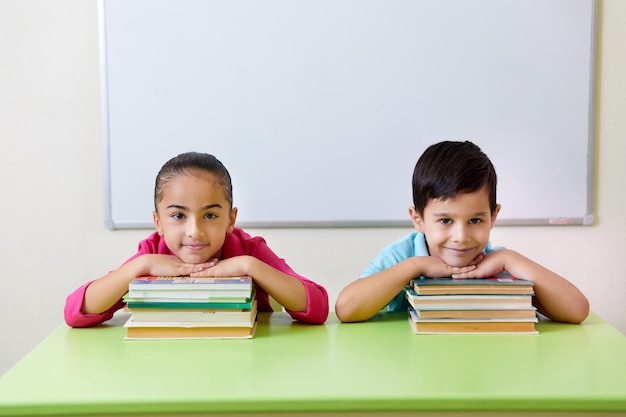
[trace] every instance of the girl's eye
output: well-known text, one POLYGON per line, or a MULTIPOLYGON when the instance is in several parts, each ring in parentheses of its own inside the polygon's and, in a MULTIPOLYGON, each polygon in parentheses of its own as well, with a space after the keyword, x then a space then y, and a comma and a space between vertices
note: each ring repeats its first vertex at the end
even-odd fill
POLYGON ((205 213, 205 218, 209 219, 213 219, 217 218, 217 215, 213 213, 207 213, 206 215, 205 213))
POLYGON ((182 213, 178 212, 171 214, 171 217, 177 220, 180 220, 184 218, 184 215, 182 213))

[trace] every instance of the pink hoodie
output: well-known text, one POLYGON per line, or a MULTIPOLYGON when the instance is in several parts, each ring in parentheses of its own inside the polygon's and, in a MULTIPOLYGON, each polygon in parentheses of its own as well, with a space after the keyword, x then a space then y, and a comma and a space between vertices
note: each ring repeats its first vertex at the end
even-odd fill
MULTIPOLYGON (((328 315, 329 309, 327 292, 324 287, 295 273, 290 267, 269 248, 262 237, 252 237, 241 229, 235 228, 232 233, 227 234, 223 247, 223 259, 244 255, 250 255, 264 262, 278 270, 299 279, 304 285, 307 291, 308 307, 306 311, 300 312, 287 311, 293 319, 312 324, 319 324, 324 323, 328 315)), ((92 280, 77 289, 67 297, 64 312, 65 322, 72 327, 89 327, 97 325, 112 318, 114 313, 125 305, 121 299, 107 311, 99 314, 84 314, 81 310, 86 289, 91 284, 92 280)), ((168 254, 174 256, 165 243, 164 239, 155 232, 139 243, 138 252, 126 262, 144 254, 168 254)), ((258 311, 269 312, 273 311, 269 301, 269 295, 261 288, 255 287, 258 311)))

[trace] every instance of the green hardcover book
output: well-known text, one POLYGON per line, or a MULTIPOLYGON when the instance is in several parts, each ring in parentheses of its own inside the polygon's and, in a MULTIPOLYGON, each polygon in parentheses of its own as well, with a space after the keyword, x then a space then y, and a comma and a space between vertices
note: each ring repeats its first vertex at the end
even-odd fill
POLYGON ((181 309, 196 309, 200 308, 213 309, 251 309, 251 302, 239 303, 231 303, 223 302, 225 303, 209 302, 156 302, 152 301, 146 302, 133 302, 131 301, 127 303, 128 307, 132 309, 145 308, 158 308, 181 309))

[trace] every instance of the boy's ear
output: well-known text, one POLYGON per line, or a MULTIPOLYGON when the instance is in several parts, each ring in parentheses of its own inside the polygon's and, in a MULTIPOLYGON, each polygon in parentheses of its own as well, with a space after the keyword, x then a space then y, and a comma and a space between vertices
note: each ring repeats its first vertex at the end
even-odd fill
POLYGON ((157 210, 153 211, 153 222, 157 231, 159 235, 159 236, 163 236, 163 233, 159 218, 157 212, 155 211, 157 210))
POLYGON ((409 209, 409 214, 411 218, 413 224, 415 228, 418 232, 423 233, 423 221, 422 217, 417 211, 414 206, 410 206, 409 209))
POLYGON ((501 208, 501 204, 497 204, 493 213, 492 212, 491 221, 491 227, 493 227, 496 221, 496 220, 501 208))

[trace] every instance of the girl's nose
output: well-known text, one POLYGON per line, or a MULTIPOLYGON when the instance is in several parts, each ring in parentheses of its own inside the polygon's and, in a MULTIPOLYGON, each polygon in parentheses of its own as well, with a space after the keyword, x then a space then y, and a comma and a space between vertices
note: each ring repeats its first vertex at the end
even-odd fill
POLYGON ((190 219, 188 223, 187 231, 187 235, 191 238, 197 238, 203 236, 204 232, 200 224, 200 221, 196 219, 190 219))

